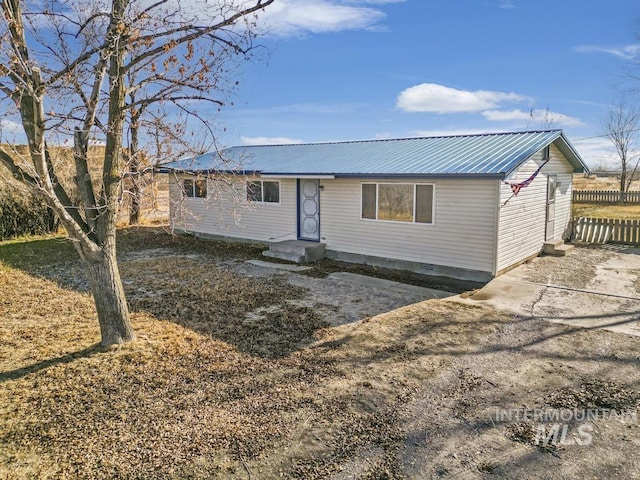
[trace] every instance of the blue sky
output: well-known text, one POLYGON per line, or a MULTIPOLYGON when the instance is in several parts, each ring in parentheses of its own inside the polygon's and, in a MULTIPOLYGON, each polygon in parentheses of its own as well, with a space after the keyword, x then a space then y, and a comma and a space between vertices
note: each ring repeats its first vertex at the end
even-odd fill
POLYGON ((562 128, 591 167, 607 162, 612 153, 607 139, 601 137, 601 125, 609 104, 617 98, 617 92, 629 79, 625 73, 640 60, 640 2, 628 0, 341 0, 278 0, 264 15, 271 33, 258 41, 268 47, 268 58, 244 66, 233 106, 225 107, 216 120, 227 130, 221 141, 224 145, 331 141, 551 128, 562 128))

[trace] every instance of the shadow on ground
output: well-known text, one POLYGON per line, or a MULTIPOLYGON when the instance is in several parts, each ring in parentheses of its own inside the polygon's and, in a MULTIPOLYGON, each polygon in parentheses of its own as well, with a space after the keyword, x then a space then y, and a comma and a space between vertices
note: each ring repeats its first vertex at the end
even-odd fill
POLYGON ((24 367, 2 372, 0 372, 0 383, 21 378, 25 376, 45 370, 54 366, 62 365, 71 363, 81 358, 87 358, 108 351, 98 343, 89 347, 54 358, 50 358, 24 367))
MULTIPOLYGON (((237 347, 240 351, 253 355, 276 358, 287 355, 312 341, 315 331, 328 325, 311 307, 293 305, 287 301, 301 298, 307 290, 289 284, 281 278, 259 278, 242 276, 222 267, 225 262, 239 262, 259 255, 262 248, 255 245, 197 240, 191 237, 173 236, 160 228, 141 227, 119 230, 119 262, 121 274, 131 312, 146 312, 161 320, 169 320, 208 337, 214 337, 237 347)), ((60 238, 49 238, 0 243, 0 262, 20 270, 36 278, 43 278, 71 291, 88 292, 88 285, 83 268, 70 242, 60 238)))

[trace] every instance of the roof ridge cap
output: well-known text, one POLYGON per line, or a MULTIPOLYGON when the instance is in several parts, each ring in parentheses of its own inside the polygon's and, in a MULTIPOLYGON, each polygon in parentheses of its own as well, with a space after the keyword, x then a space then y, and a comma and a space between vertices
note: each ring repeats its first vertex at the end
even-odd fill
POLYGON ((558 132, 563 133, 563 129, 542 129, 538 130, 509 131, 497 132, 490 132, 446 135, 432 135, 409 137, 401 137, 374 139, 350 140, 323 141, 317 142, 287 143, 247 145, 235 145, 222 150, 248 148, 288 147, 305 146, 328 145, 358 144, 367 143, 376 143, 402 141, 420 140, 450 138, 484 137, 495 136, 517 135, 547 133, 558 132))

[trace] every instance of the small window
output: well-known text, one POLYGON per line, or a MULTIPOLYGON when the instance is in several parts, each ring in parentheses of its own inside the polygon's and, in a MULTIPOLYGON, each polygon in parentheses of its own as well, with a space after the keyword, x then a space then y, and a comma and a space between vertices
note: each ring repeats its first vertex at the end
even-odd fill
POLYGON ((373 183, 362 184, 362 193, 361 218, 375 220, 429 224, 433 224, 434 185, 427 184, 373 183))
POLYGON ((557 182, 557 175, 549 175, 548 177, 547 198, 547 202, 548 204, 555 203, 556 198, 557 182))
POLYGON ((247 200, 251 202, 262 202, 262 181, 249 181, 246 186, 247 192, 247 200))
POLYGON ((263 201, 270 203, 280 203, 280 195, 279 182, 269 181, 265 181, 263 184, 263 201))
POLYGON ((272 203, 280 203, 280 183, 277 181, 249 181, 246 183, 247 201, 251 202, 272 203))
POLYGON ((377 184, 362 184, 362 218, 369 219, 376 219, 377 215, 376 214, 377 207, 376 206, 376 196, 377 184))
POLYGON ((207 184, 206 179, 184 179, 183 182, 183 190, 185 197, 198 198, 207 198, 207 184))
POLYGON ((416 211, 415 222, 418 223, 433 224, 433 209, 434 185, 416 185, 416 211))
POLYGON ((550 145, 548 145, 543 149, 542 154, 542 160, 549 160, 550 156, 550 145))
POLYGON ((196 180, 194 183, 194 197, 201 198, 206 198, 207 194, 207 185, 206 180, 196 180))

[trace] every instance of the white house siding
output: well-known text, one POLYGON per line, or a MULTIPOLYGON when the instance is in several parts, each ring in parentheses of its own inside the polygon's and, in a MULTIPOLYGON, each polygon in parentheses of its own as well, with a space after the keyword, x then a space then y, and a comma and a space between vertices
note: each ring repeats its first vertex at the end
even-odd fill
MULTIPOLYGON (((513 196, 509 186, 501 182, 500 191, 499 218, 496 273, 520 262, 540 252, 545 241, 547 182, 547 174, 557 174, 559 186, 556 193, 554 238, 565 238, 571 214, 572 177, 573 168, 559 150, 552 145, 550 152, 550 160, 542 169, 540 173, 528 187, 522 189, 517 196, 513 196)), ((526 180, 538 167, 542 162, 542 151, 522 165, 508 181, 516 183, 526 180)))
MULTIPOLYGON (((224 182, 221 187, 214 179, 209 179, 207 184, 208 198, 183 198, 181 188, 175 177, 170 177, 171 220, 173 228, 189 232, 247 239, 266 242, 297 238, 296 180, 292 179, 280 179, 280 204, 246 202, 245 181, 234 181, 232 189, 224 182)), ((178 178, 193 178, 191 175, 178 178)))
POLYGON ((328 250, 473 270, 491 273, 494 265, 497 192, 494 180, 470 179, 407 180, 359 179, 321 180, 321 238, 328 250), (368 181, 383 183, 431 183, 435 185, 434 225, 361 219, 361 184, 368 181))

